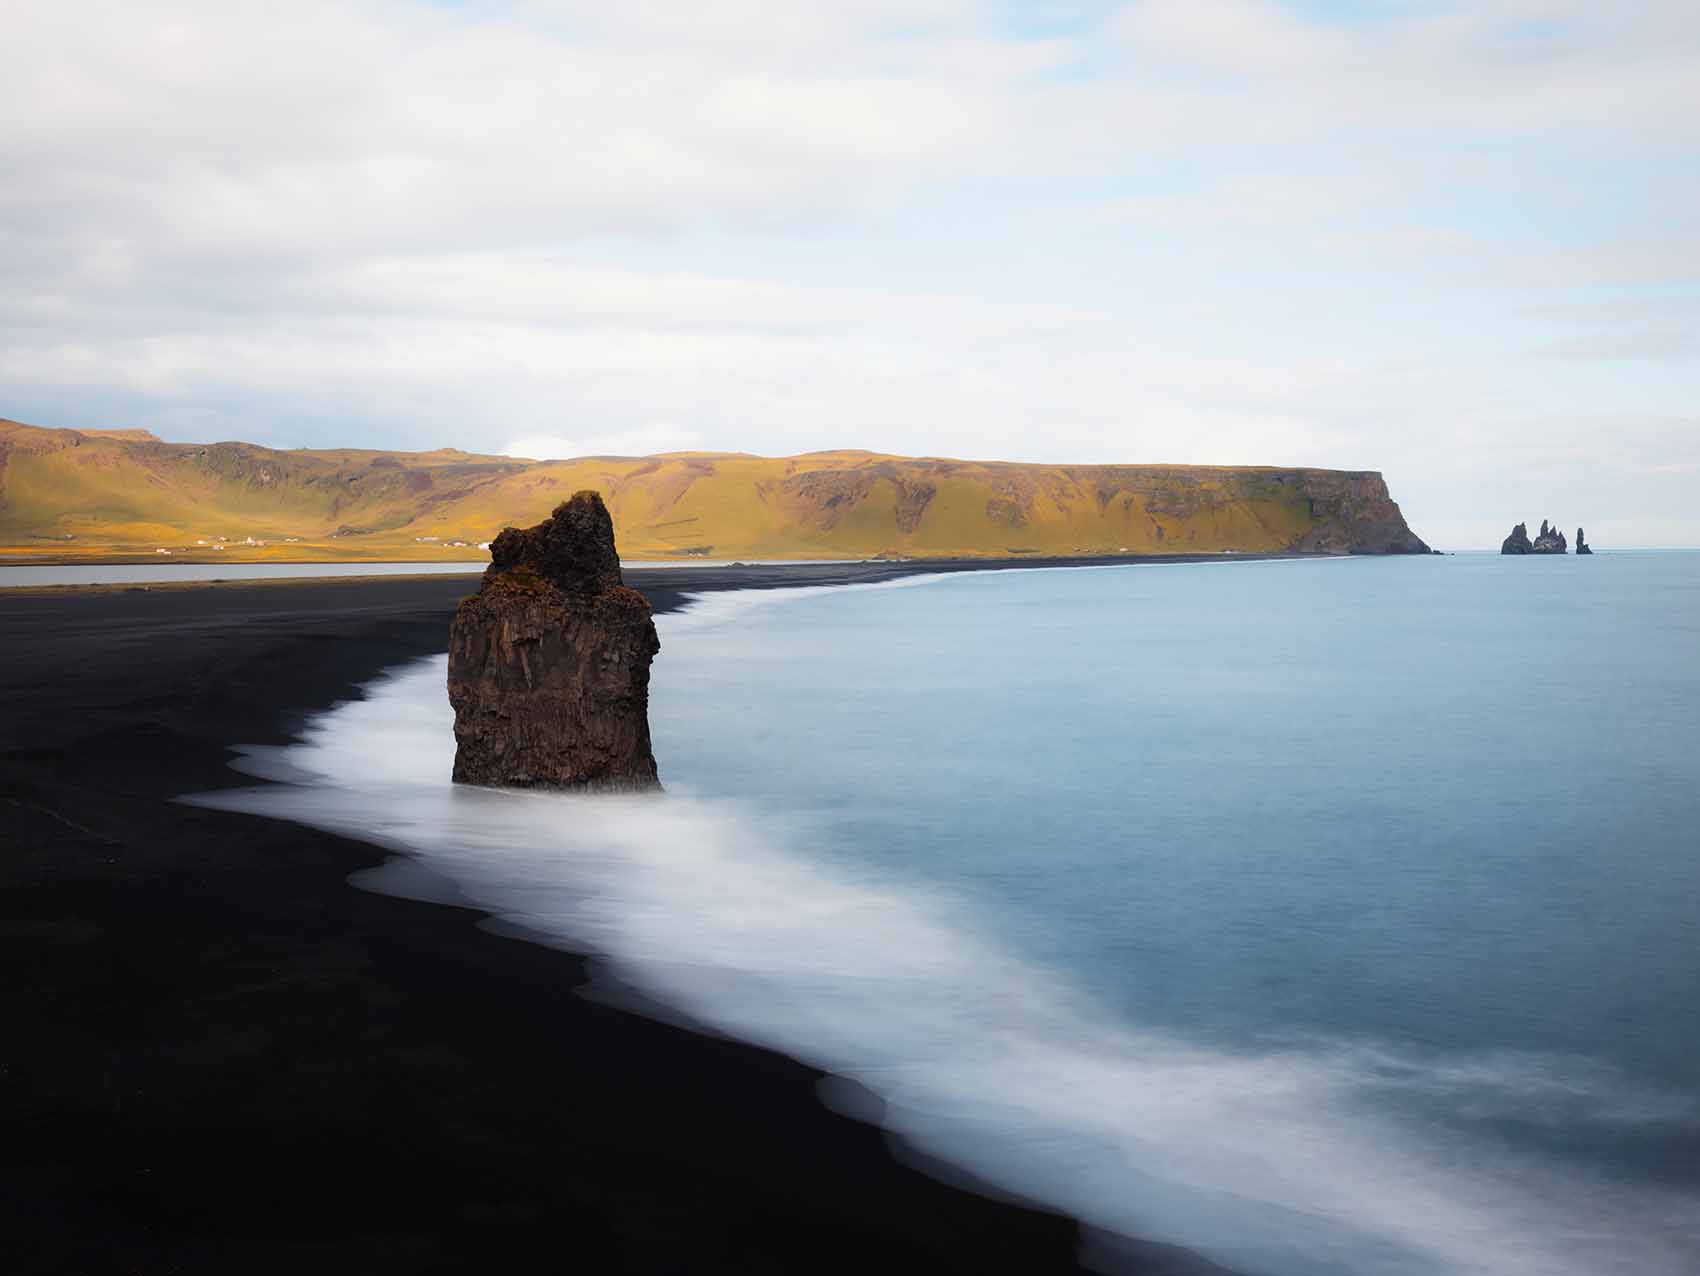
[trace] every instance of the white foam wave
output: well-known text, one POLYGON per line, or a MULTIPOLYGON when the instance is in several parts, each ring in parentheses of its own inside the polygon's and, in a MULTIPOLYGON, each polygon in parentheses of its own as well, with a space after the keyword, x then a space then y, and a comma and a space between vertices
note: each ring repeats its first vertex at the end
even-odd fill
MULTIPOLYGON (((1185 1244, 1245 1272, 1553 1276, 1603 1272, 1686 1273, 1700 1268, 1700 1224, 1692 1197, 1590 1177, 1458 1133, 1403 1124, 1381 1101, 1390 1090, 1539 1107, 1561 1093, 1592 1120, 1695 1120, 1692 1106, 1623 1096, 1621 1080, 1556 1060, 1501 1055, 1434 1063, 1380 1048, 1311 1041, 1252 1056, 1202 1048, 1118 1021, 1058 979, 985 941, 952 900, 833 867, 807 853, 817 830, 759 807, 676 792, 660 798, 589 798, 457 788, 447 782, 453 749, 441 656, 379 681, 368 696, 315 719, 299 746, 250 754, 248 768, 290 783, 196 800, 313 824, 403 849, 473 902, 529 932, 605 954, 617 978, 706 1023, 815 1063, 882 1098, 884 1122, 920 1150, 1108 1229, 1185 1244)), ((667 624, 672 632, 721 621, 775 593, 715 594, 667 624)), ((859 588, 907 587, 922 577, 859 588)))
POLYGON ((685 607, 656 617, 657 628, 663 636, 723 624, 755 609, 837 594, 913 588, 963 573, 926 573, 897 577, 887 580, 849 584, 708 591, 684 594, 685 607))

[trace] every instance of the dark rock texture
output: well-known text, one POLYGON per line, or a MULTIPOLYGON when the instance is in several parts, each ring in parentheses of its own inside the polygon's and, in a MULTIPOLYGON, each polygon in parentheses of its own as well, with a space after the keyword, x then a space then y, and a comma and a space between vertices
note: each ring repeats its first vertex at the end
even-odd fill
POLYGON ((1301 553, 1390 554, 1428 554, 1431 548, 1409 528, 1397 503, 1392 499, 1382 474, 1372 471, 1298 470, 1310 516, 1319 521, 1287 548, 1301 553))
POLYGON ((1579 526, 1576 532, 1576 543, 1575 554, 1579 556, 1584 555, 1591 555, 1593 552, 1591 548, 1585 541, 1583 528, 1579 526))
POLYGON ((1556 527, 1551 527, 1546 520, 1543 520, 1539 534, 1535 539, 1532 546, 1532 552, 1536 554, 1565 554, 1568 548, 1566 539, 1556 527))
MULTIPOLYGON (((1568 552, 1568 543, 1562 532, 1543 519, 1538 535, 1531 542, 1525 523, 1518 523, 1502 544, 1501 555, 1548 554, 1564 554, 1568 552)), ((1582 547, 1582 528, 1577 528, 1578 553, 1591 553, 1592 551, 1582 547)))
POLYGON ((650 664, 660 645, 647 600, 623 584, 611 519, 598 493, 584 490, 556 508, 548 520, 529 529, 506 528, 491 545, 492 561, 477 594, 462 601, 451 625, 448 688, 456 719, 455 782, 481 785, 640 792, 659 788, 647 717, 650 664))

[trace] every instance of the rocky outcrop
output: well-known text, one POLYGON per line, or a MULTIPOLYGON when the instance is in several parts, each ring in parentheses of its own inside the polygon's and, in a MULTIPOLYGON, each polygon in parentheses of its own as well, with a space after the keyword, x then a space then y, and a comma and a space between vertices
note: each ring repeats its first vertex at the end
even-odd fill
MULTIPOLYGON (((1568 552, 1568 543, 1562 532, 1543 519, 1538 535, 1531 542, 1525 523, 1518 523, 1502 544, 1501 555, 1546 554, 1564 554, 1568 552)), ((1582 531, 1579 527, 1577 534, 1579 547, 1577 553, 1592 552, 1582 548, 1582 531)))
POLYGON ((468 784, 606 791, 641 791, 659 788, 647 717, 650 664, 660 646, 647 600, 623 584, 610 516, 598 492, 580 491, 532 529, 506 528, 491 544, 492 562, 477 594, 462 601, 451 626, 448 680, 457 744, 453 779, 468 784))
POLYGON ((1359 555, 1428 554, 1431 548, 1411 530, 1379 471, 1302 470, 1297 472, 1309 514, 1316 523, 1287 547, 1295 552, 1341 553, 1359 555))
POLYGON ((1584 555, 1592 555, 1593 552, 1591 548, 1585 541, 1583 528, 1579 526, 1576 532, 1576 543, 1575 554, 1579 556, 1584 555))

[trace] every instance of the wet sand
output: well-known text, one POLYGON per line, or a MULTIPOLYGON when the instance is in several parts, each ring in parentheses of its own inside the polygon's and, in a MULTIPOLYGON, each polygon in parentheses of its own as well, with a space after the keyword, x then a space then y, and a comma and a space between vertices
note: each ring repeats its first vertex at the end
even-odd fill
MULTIPOLYGON (((1070 1219, 941 1183, 894 1154, 883 1134, 820 1105, 815 1071, 771 1053, 583 999, 584 958, 479 930, 477 913, 353 890, 347 878, 384 860, 381 849, 290 824, 174 803, 180 794, 252 782, 228 768, 231 745, 288 743, 307 716, 349 697, 385 667, 444 649, 449 613, 474 583, 466 576, 0 591, 0 944, 10 994, 0 1062, 0 1223, 13 1273, 488 1272, 544 1264, 589 1272, 1076 1271, 1081 1229, 1070 1219)), ((941 564, 651 569, 628 576, 661 610, 702 589, 866 582, 941 564)), ((1119 1241, 1092 1250, 1121 1271, 1213 1271, 1177 1250, 1119 1241)))

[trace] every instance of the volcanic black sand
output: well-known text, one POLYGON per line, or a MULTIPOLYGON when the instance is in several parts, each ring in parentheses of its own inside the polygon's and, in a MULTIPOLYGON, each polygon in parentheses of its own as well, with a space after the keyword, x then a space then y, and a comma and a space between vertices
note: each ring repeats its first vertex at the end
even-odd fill
MULTIPOLYGON (((307 715, 348 697, 386 666, 442 650, 453 605, 475 586, 468 576, 0 593, 0 951, 8 991, 0 1031, 0 1231, 7 1273, 252 1273, 998 1271, 1074 1271, 1081 1229, 1070 1219, 944 1185, 894 1156, 883 1134, 820 1106, 816 1072, 775 1054, 652 1021, 576 995, 587 973, 580 957, 477 929, 477 913, 354 890, 347 877, 385 858, 372 846, 273 820, 174 804, 185 793, 253 782, 228 768, 231 744, 286 744, 307 715)), ((627 575, 663 610, 689 590, 880 579, 918 567, 658 568, 627 575)), ((1124 1271, 1206 1271, 1181 1251, 1120 1241, 1093 1248, 1124 1271)))

